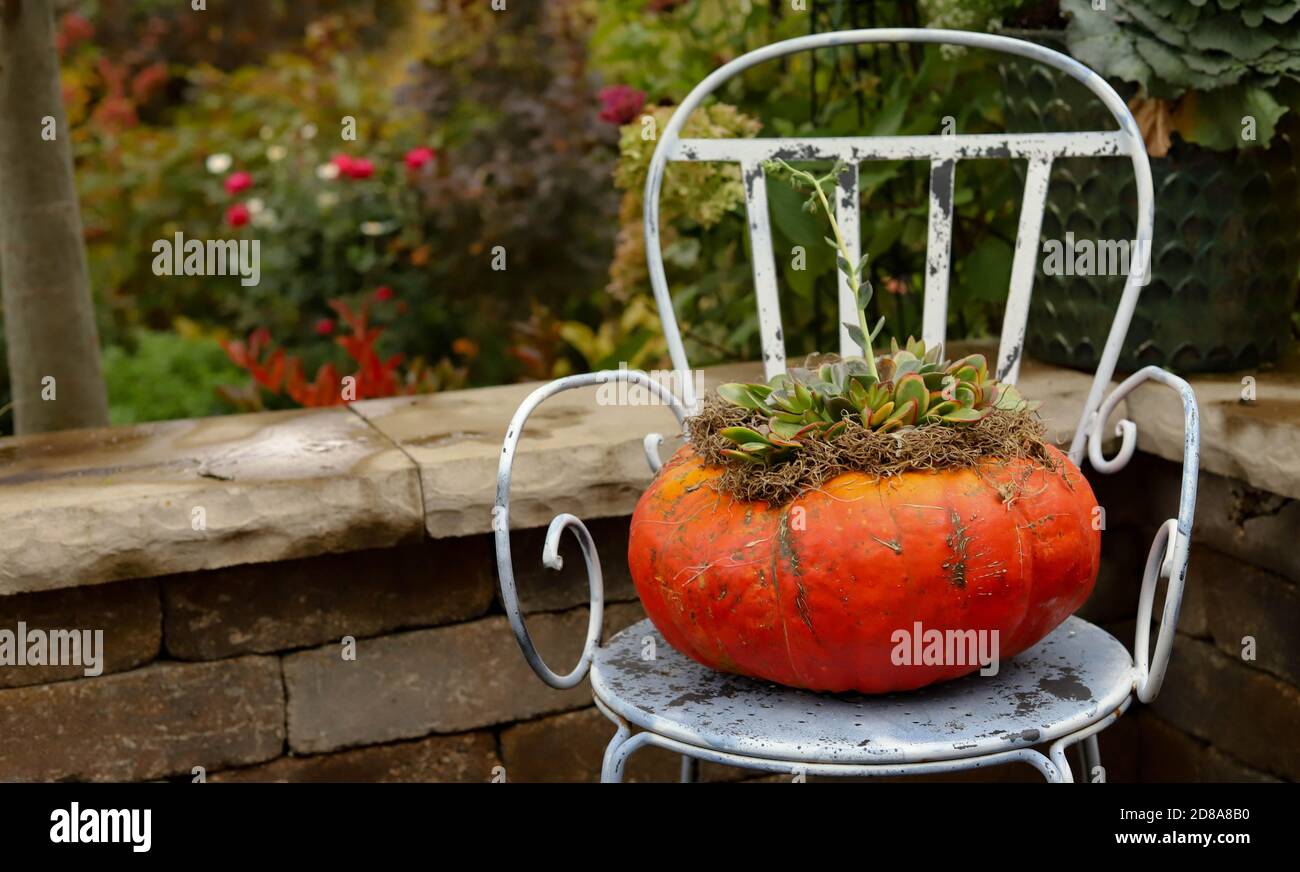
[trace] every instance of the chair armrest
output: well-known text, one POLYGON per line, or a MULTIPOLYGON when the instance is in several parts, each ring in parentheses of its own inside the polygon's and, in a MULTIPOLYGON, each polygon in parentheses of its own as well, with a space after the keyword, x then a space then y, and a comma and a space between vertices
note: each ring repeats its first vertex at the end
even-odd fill
POLYGON ((1103 473, 1114 473, 1127 464, 1136 449, 1136 427, 1131 420, 1121 420, 1115 430, 1122 443, 1115 457, 1108 461, 1102 456, 1103 428, 1119 402, 1144 381, 1155 380, 1179 391, 1184 411, 1184 447, 1178 517, 1162 524, 1154 539, 1148 556, 1140 595, 1134 653, 1136 671, 1135 690, 1142 703, 1150 702, 1159 692, 1168 666, 1178 620, 1186 574, 1195 506, 1199 466, 1199 411, 1194 391, 1185 380, 1156 366, 1147 366, 1124 380, 1103 403, 1092 418, 1088 442, 1088 456, 1094 468, 1103 473), (1169 580, 1154 655, 1149 655, 1150 625, 1156 587, 1161 577, 1169 580))
MULTIPOLYGON (((550 382, 533 391, 517 409, 509 424, 498 468, 496 495, 492 523, 502 602, 513 631, 527 661, 536 674, 550 686, 560 689, 575 687, 586 676, 593 655, 600 642, 603 618, 603 584, 599 558, 591 535, 583 522, 572 514, 560 513, 550 523, 542 554, 543 565, 553 570, 562 569, 563 561, 559 553, 560 538, 566 529, 572 530, 582 550, 587 567, 590 597, 590 613, 586 643, 577 665, 568 674, 560 675, 551 670, 540 656, 528 632, 518 602, 509 537, 509 500, 513 460, 528 417, 545 399, 568 390, 620 381, 641 385, 670 408, 681 425, 686 417, 685 408, 672 392, 642 372, 620 369, 570 376, 550 382)), ((658 434, 649 434, 644 442, 647 459, 653 472, 661 465, 656 448, 663 438, 658 434)))

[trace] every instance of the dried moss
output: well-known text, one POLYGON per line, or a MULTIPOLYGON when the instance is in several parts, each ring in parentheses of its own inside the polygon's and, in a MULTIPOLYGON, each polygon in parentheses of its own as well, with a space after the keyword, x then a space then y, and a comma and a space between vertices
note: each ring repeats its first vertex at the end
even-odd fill
MULTIPOLYGON (((967 426, 927 425, 883 434, 848 419, 848 429, 833 440, 812 439, 791 458, 768 466, 754 465, 720 453, 736 444, 718 434, 722 429, 739 425, 761 430, 766 420, 756 412, 741 409, 712 394, 705 397, 701 412, 686 421, 693 447, 709 465, 724 467, 725 473, 715 481, 716 489, 737 499, 781 505, 843 473, 855 471, 882 478, 908 472, 980 467, 992 462, 1029 459, 1034 467, 1056 471, 1061 464, 1047 451, 1044 427, 1036 412, 996 410, 978 423, 967 426)), ((1019 484, 1001 485, 1004 501, 1018 497, 1019 484)))

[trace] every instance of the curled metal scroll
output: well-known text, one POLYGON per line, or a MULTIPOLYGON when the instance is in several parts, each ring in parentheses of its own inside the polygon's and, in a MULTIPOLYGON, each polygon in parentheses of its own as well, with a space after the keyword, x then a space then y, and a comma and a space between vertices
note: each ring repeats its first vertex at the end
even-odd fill
MULTIPOLYGON (((518 408, 509 424, 499 464, 493 525, 501 598, 512 629, 527 661, 536 674, 550 686, 560 689, 575 687, 586 676, 593 655, 600 641, 603 616, 603 584, 600 564, 593 538, 581 519, 571 514, 559 514, 550 523, 543 551, 543 564, 556 571, 564 565, 558 551, 565 529, 573 533, 583 553, 588 572, 590 609, 587 637, 581 657, 572 671, 563 675, 554 672, 540 656, 526 627, 518 600, 509 537, 509 500, 513 460, 528 417, 540 404, 553 395, 572 389, 623 381, 642 386, 671 410, 681 425, 685 418, 685 407, 671 391, 642 372, 620 369, 571 376, 550 382, 533 391, 518 408)), ((660 461, 656 450, 663 437, 652 433, 645 441, 645 450, 652 469, 657 471, 660 461)))
POLYGON ((1116 456, 1107 461, 1102 454, 1105 424, 1119 402, 1143 382, 1150 380, 1159 382, 1179 392, 1184 410, 1184 448, 1178 518, 1166 520, 1157 533, 1148 556, 1140 596, 1134 652, 1136 672, 1135 692, 1142 702, 1148 702, 1158 694, 1168 667, 1178 620, 1189 555, 1199 467, 1199 414, 1195 393, 1186 381, 1158 367, 1148 366, 1128 377, 1102 404, 1092 420, 1088 442, 1088 456, 1093 466, 1101 472, 1112 473, 1124 467, 1136 451, 1136 426, 1125 418, 1115 429, 1122 442, 1116 456), (1162 577, 1169 581, 1154 655, 1149 652, 1150 623, 1157 584, 1162 577))

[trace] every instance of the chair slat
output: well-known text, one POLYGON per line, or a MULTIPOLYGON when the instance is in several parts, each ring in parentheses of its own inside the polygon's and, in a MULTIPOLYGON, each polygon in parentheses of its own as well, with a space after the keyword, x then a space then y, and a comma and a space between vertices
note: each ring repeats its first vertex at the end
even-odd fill
MULTIPOLYGON (((855 262, 861 258, 859 184, 859 166, 854 163, 845 167, 839 176, 835 203, 837 219, 851 259, 855 262)), ((861 349, 850 337, 845 323, 858 324, 858 309, 846 275, 837 269, 840 322, 839 330, 841 355, 847 357, 861 355, 861 349)))
POLYGON ((870 160, 971 159, 984 158, 1025 159, 1045 157, 1130 156, 1133 141, 1119 130, 1058 133, 937 135, 915 136, 712 139, 678 139, 666 145, 668 159, 678 161, 737 161, 758 162, 780 158, 793 162, 841 160, 851 164, 870 160))
POLYGON ((745 161, 741 166, 744 183, 752 254, 752 264, 757 302, 761 343, 766 379, 785 372, 786 364, 772 237, 770 225, 765 174, 761 162, 745 161))
POLYGON ((1004 317, 996 373, 999 380, 1014 384, 1018 377, 1037 262, 1043 215, 1048 191, 1052 161, 1049 156, 1029 160, 1013 260, 1009 292, 1004 317))
POLYGON ((945 341, 952 235, 954 179, 956 160, 949 158, 931 159, 929 221, 922 330, 923 338, 927 346, 941 345, 945 341))

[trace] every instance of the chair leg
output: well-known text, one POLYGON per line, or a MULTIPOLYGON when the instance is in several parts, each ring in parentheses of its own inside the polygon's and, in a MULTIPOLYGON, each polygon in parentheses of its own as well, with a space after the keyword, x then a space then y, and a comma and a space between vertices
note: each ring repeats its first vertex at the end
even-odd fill
MULTIPOLYGON (((1083 781, 1092 781, 1094 768, 1100 767, 1100 755, 1098 742, 1096 736, 1119 717, 1121 712, 1117 711, 1095 724, 1085 729, 1058 739, 1050 745, 1049 754, 1050 762, 1057 769, 1061 782, 1072 783, 1074 779, 1066 755, 1069 748, 1077 744, 1081 745, 1081 755, 1083 763, 1083 781)), ((1099 773, 1102 781, 1106 780, 1103 768, 1099 773)))
POLYGON ((1094 779, 1094 772, 1097 781, 1102 783, 1106 781, 1105 770, 1101 763, 1101 759, 1097 734, 1089 736, 1082 744, 1084 760, 1084 780, 1091 783, 1094 779))
POLYGON ((623 778, 625 766, 628 758, 638 749, 649 743, 653 734, 642 732, 629 736, 623 732, 625 728, 621 727, 619 731, 612 740, 606 751, 602 771, 601 783, 621 783, 623 778))
POLYGON ((603 757, 601 776, 601 783, 621 783, 623 775, 623 763, 626 758, 618 758, 618 752, 631 736, 631 732, 626 723, 619 718, 615 735, 611 738, 603 757))
POLYGON ((1054 754, 1049 758, 1043 757, 1043 766, 1038 767, 1044 776, 1047 783, 1071 783, 1072 777, 1069 766, 1063 755, 1058 756, 1054 754))
POLYGON ((696 759, 687 755, 683 755, 681 760, 680 783, 696 783, 699 779, 699 761, 696 759))

